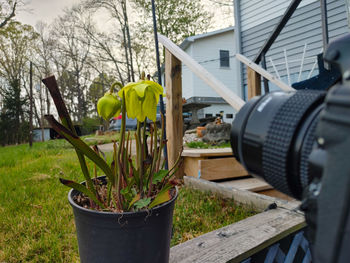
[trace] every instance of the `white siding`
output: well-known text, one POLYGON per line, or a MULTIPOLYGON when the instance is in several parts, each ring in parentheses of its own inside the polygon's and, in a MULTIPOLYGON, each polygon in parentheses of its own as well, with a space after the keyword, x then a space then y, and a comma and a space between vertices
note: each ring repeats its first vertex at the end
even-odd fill
MULTIPOLYGON (((287 8, 290 4, 292 0, 264 0, 266 1, 258 0, 240 0, 241 16, 241 25, 242 31, 247 30, 267 21, 283 15, 287 8)), ((298 9, 302 7, 318 0, 304 0, 299 4, 298 9)))
MULTIPOLYGON (((182 96, 187 99, 194 96, 194 86, 193 82, 194 82, 194 75, 190 69, 184 65, 182 65, 182 96)), ((193 57, 193 45, 189 45, 184 51, 190 56, 193 57)))
MULTIPOLYGON (((230 89, 239 94, 240 89, 239 89, 237 81, 237 61, 233 57, 236 51, 233 31, 229 31, 227 32, 208 37, 195 40, 190 46, 192 47, 192 54, 189 54, 206 69, 230 89), (230 68, 221 68, 220 63, 219 54, 220 50, 228 50, 230 55, 230 68)), ((203 81, 193 74, 192 74, 192 79, 186 75, 189 70, 186 66, 183 66, 183 94, 187 94, 188 85, 192 85, 193 89, 193 94, 188 94, 188 98, 193 96, 200 97, 221 97, 207 85, 203 81)))
MULTIPOLYGON (((320 3, 317 1, 306 0, 301 2, 299 7, 292 16, 266 55, 267 63, 267 70, 275 75, 270 59, 272 59, 275 64, 283 81, 287 83, 287 76, 284 54, 284 49, 287 51, 289 70, 291 77, 291 83, 297 82, 300 68, 304 45, 307 44, 306 58, 303 65, 302 75, 301 80, 305 80, 308 76, 316 60, 316 55, 321 52, 322 44, 322 35, 320 3)), ((253 6, 250 0, 239 0, 240 6, 244 11, 240 18, 240 23, 246 25, 241 27, 241 52, 250 59, 254 59, 285 11, 287 6, 281 14, 276 13, 267 16, 262 19, 255 11, 261 6, 269 6, 274 10, 285 3, 289 6, 290 1, 280 0, 276 1, 266 0, 260 1, 253 6), (273 2, 275 6, 269 4, 273 2), (255 14, 255 17, 250 14, 255 14)), ((327 0, 328 18, 328 26, 330 41, 349 32, 347 21, 347 14, 344 0, 327 0)), ((246 84, 246 70, 243 66, 243 76, 244 84, 246 84)), ((264 14, 270 14, 270 11, 263 12, 265 7, 261 10, 264 14)), ((318 71, 317 66, 313 74, 317 74, 318 71)))
POLYGON ((205 117, 205 114, 211 114, 214 116, 216 116, 216 114, 220 114, 220 110, 224 112, 224 119, 223 117, 224 122, 232 124, 230 123, 232 123, 235 116, 235 111, 230 105, 226 104, 212 104, 211 106, 203 109, 201 116, 198 114, 200 118, 203 117, 205 117), (228 114, 232 114, 233 116, 233 118, 227 118, 226 115, 228 114))

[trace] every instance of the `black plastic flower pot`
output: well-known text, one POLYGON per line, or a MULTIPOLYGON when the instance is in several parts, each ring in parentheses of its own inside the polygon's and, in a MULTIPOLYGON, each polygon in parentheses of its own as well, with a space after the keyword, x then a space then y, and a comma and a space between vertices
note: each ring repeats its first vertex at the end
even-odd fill
POLYGON ((118 213, 97 211, 84 208, 74 202, 73 197, 80 193, 75 190, 71 190, 68 195, 68 199, 73 209, 75 220, 79 249, 80 258, 82 263, 105 263, 109 262, 132 263, 165 263, 169 261, 170 242, 171 238, 173 211, 178 192, 177 190, 173 199, 148 211, 118 213))

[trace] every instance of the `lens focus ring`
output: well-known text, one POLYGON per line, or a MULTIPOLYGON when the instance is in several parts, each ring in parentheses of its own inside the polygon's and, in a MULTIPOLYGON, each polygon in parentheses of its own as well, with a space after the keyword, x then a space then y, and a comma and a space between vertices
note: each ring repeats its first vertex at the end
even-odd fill
POLYGON ((269 182, 275 188, 287 194, 291 195, 295 194, 295 187, 301 187, 299 186, 291 186, 287 176, 288 172, 288 163, 290 147, 297 128, 305 113, 315 102, 324 97, 324 93, 309 91, 298 91, 283 104, 274 117, 269 127, 267 137, 262 149, 262 161, 265 180, 269 182))

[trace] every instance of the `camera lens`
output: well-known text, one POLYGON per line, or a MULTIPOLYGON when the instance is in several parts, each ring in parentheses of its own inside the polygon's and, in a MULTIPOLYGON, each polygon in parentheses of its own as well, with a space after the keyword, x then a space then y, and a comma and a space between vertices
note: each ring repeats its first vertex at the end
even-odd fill
POLYGON ((311 180, 308 171, 308 158, 315 143, 315 132, 319 115, 323 107, 323 103, 326 93, 322 91, 298 91, 294 92, 272 92, 260 97, 256 97, 248 101, 237 114, 232 126, 231 133, 231 146, 234 154, 250 174, 261 177, 278 190, 286 194, 293 196, 298 199, 302 199, 302 193, 311 180))

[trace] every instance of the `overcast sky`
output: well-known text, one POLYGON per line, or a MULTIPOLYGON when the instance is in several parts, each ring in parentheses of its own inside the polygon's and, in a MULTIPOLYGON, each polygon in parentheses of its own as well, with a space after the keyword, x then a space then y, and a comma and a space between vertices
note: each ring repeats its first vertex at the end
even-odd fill
MULTIPOLYGON (((45 22, 50 23, 59 15, 63 14, 63 8, 72 6, 72 5, 80 2, 82 0, 26 0, 30 3, 25 7, 30 11, 21 11, 16 15, 16 19, 23 23, 29 24, 33 26, 40 20, 45 22)), ((215 8, 215 16, 213 20, 213 29, 217 29, 222 28, 229 26, 233 24, 233 15, 229 15, 222 10, 215 8)), ((206 7, 209 11, 213 11, 212 1, 208 0, 204 1, 206 7)))
POLYGON ((77 3, 81 0, 30 0, 29 4, 26 6, 31 10, 27 11, 22 11, 15 17, 21 22, 35 26, 36 22, 40 20, 50 24, 57 16, 62 14, 62 10, 66 7, 69 7, 76 3, 77 3))

